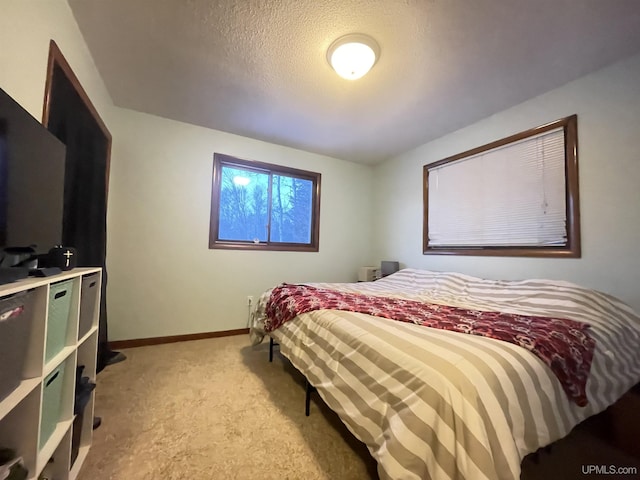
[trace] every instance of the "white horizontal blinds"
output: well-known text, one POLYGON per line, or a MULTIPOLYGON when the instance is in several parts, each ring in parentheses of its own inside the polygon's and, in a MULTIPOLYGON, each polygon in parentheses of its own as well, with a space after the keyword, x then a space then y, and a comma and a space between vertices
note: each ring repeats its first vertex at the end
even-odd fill
POLYGON ((563 127, 466 158, 430 169, 428 179, 428 224, 429 246, 567 246, 565 182, 565 152, 563 127))

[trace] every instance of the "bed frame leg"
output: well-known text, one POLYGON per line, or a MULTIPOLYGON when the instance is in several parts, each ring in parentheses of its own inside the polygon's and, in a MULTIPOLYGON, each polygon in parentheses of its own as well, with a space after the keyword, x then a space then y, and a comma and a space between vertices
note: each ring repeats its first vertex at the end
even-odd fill
POLYGON ((310 407, 311 393, 315 392, 316 391, 315 386, 314 388, 306 378, 305 381, 306 390, 305 403, 305 416, 309 417, 310 413, 310 407))
POLYGON ((269 362, 272 362, 273 360, 273 352, 274 346, 279 346, 279 343, 275 342, 270 336, 269 353, 269 362))
POLYGON ((272 337, 270 337, 269 350, 269 362, 272 362, 273 360, 273 353, 274 341, 272 337))

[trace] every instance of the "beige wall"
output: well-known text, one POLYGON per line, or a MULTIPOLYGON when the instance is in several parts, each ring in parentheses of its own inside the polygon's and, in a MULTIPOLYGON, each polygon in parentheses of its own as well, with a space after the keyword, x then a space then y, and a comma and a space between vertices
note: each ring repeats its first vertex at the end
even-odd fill
POLYGON ((372 217, 370 188, 373 168, 123 109, 116 109, 115 117, 109 212, 109 298, 110 338, 115 339, 139 338, 245 328, 247 321, 246 296, 251 295, 257 297, 264 290, 280 282, 329 281, 355 281, 358 267, 367 263, 372 248, 370 244, 372 217), (320 251, 316 253, 210 250, 208 242, 213 152, 321 172, 320 251))
POLYGON ((640 185, 640 55, 587 76, 437 140, 433 141, 378 166, 375 173, 376 206, 375 235, 378 240, 375 256, 398 259, 405 266, 443 271, 456 271, 489 278, 515 279, 536 277, 564 279, 612 293, 624 300, 640 311, 640 256, 637 249, 640 244, 640 185), (582 259, 544 259, 436 256, 422 254, 422 166, 427 164, 573 113, 578 113, 580 204, 582 224, 582 259))
POLYGON ((54 39, 59 47, 105 122, 109 128, 109 113, 112 103, 109 95, 95 66, 69 6, 65 0, 0 0, 0 86, 37 119, 41 120, 50 39, 54 39))

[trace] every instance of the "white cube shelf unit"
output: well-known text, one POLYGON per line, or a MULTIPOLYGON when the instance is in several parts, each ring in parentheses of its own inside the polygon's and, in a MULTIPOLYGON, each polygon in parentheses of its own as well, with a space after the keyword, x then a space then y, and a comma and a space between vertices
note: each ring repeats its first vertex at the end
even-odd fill
MULTIPOLYGON (((21 321, 30 322, 28 338, 15 340, 24 343, 24 365, 18 373, 19 365, 0 363, 2 378, 19 377, 21 382, 0 400, 0 448, 11 448, 20 456, 29 472, 28 480, 36 480, 45 467, 55 480, 75 480, 91 446, 94 408, 94 391, 79 420, 74 414, 76 367, 84 365, 82 374, 95 383, 101 279, 101 268, 77 268, 51 277, 25 279, 0 286, 0 302, 29 291, 30 307, 21 321), (56 315, 55 297, 71 296, 65 307, 68 314, 66 322, 54 321, 51 317, 56 315), (57 345, 51 346, 52 335, 56 338, 57 345), (54 329, 64 328, 64 336, 54 329)), ((2 338, 2 327, 0 324, 0 343, 14 340, 2 338)))

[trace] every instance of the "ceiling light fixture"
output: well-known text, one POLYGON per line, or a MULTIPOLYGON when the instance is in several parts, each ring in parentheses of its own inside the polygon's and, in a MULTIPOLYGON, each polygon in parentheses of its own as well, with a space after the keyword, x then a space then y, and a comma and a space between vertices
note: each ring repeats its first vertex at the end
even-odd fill
POLYGON ((339 76, 348 80, 355 80, 361 78, 371 69, 378 59, 380 52, 379 44, 372 38, 363 34, 350 34, 339 38, 331 44, 327 52, 327 59, 329 63, 339 76))

